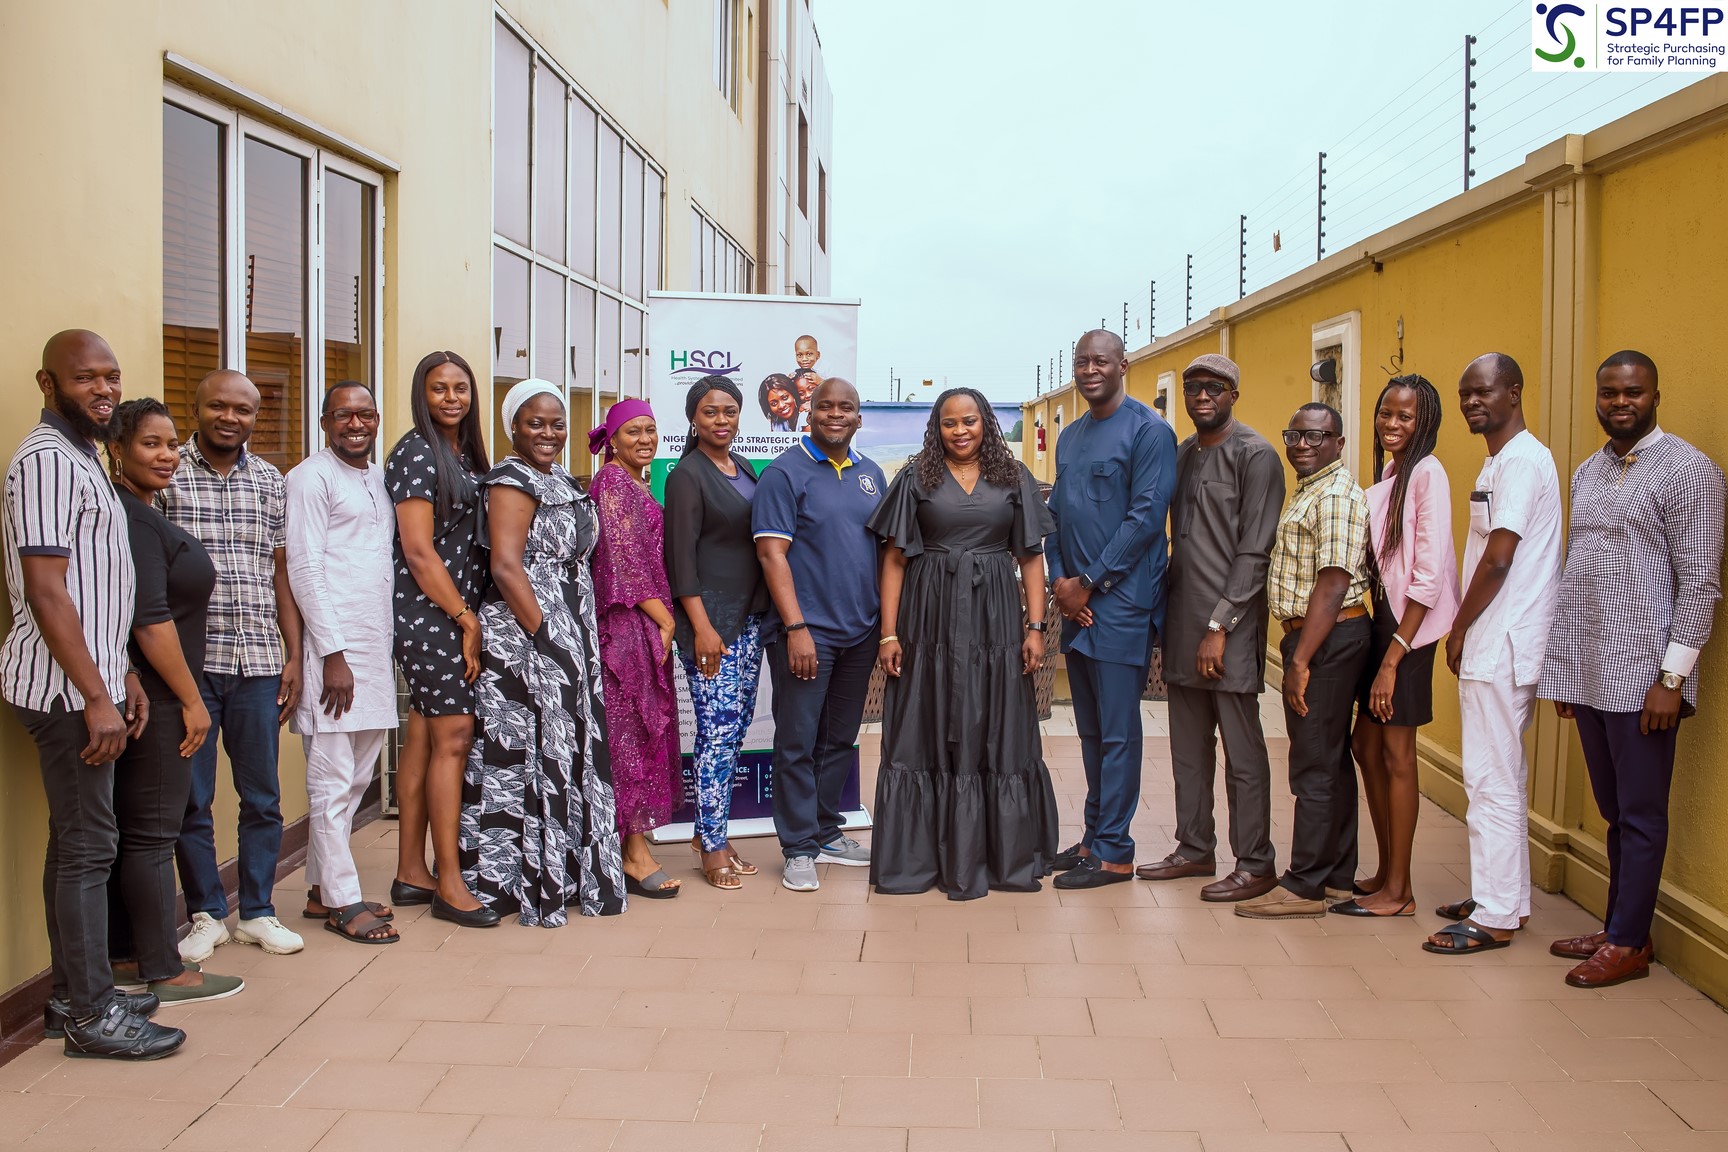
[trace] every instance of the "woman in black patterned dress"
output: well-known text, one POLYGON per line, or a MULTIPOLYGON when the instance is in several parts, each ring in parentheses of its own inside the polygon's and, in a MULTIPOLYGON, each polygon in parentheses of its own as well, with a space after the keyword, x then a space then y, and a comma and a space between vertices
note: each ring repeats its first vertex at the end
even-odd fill
POLYGON ((486 904, 497 911, 517 911, 524 925, 560 926, 570 905, 585 915, 614 915, 625 908, 625 885, 600 696, 601 671, 594 594, 587 561, 597 539, 597 521, 591 503, 559 463, 568 434, 562 389, 543 380, 523 380, 510 390, 502 405, 514 452, 484 478, 492 584, 480 609, 483 643, 481 675, 475 687, 481 731, 467 765, 460 835, 464 879, 486 904))
POLYGON ((433 352, 422 359, 415 369, 410 396, 414 428, 402 437, 386 461, 385 480, 396 509, 394 608, 394 654, 410 693, 411 709, 396 774, 396 795, 400 817, 397 873, 390 892, 393 904, 431 904, 433 916, 473 927, 495 926, 500 918, 477 900, 464 883, 456 854, 463 771, 474 737, 474 681, 480 673, 480 627, 477 612, 487 580, 484 544, 479 539, 480 478, 489 468, 478 412, 474 376, 465 359, 453 352, 433 352), (436 881, 425 860, 427 828, 431 829, 436 881))

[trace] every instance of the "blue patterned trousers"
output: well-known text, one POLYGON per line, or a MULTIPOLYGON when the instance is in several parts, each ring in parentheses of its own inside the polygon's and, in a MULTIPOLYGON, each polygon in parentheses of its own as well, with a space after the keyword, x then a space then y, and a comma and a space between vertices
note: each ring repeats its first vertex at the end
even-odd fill
POLYGON ((760 635, 762 614, 747 617, 742 630, 721 660, 719 671, 711 678, 700 675, 691 653, 680 653, 691 692, 696 725, 694 760, 696 827, 704 851, 716 851, 726 843, 731 794, 739 752, 755 711, 762 658, 760 635))

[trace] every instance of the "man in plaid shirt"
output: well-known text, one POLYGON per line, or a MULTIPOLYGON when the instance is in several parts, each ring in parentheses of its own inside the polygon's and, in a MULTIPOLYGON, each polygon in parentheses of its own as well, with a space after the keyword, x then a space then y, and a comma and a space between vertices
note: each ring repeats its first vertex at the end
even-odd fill
POLYGON ((1680 719, 1696 712, 1695 663, 1711 632, 1723 554, 1725 483, 1722 471, 1699 450, 1657 425, 1658 375, 1655 363, 1642 352, 1627 350, 1608 356, 1596 375, 1596 414, 1609 442, 1580 465, 1573 476, 1570 531, 1557 611, 1537 692, 1565 719, 1575 719, 1596 804, 1608 824, 1609 889, 1603 930, 1552 944, 1552 954, 1582 961, 1565 976, 1568 985, 1596 989, 1647 975, 1652 954, 1650 934, 1667 845, 1668 805, 1680 719))
POLYGON ((211 373, 199 385, 195 399, 198 432, 184 447, 174 482, 160 497, 166 516, 205 544, 217 569, 218 583, 209 608, 202 696, 213 721, 211 736, 193 757, 191 794, 176 853, 191 931, 179 944, 182 958, 199 963, 230 938, 225 921, 229 911, 216 857, 212 812, 216 779, 216 733, 220 731, 239 798, 239 916, 235 938, 278 954, 300 951, 304 941, 277 919, 271 899, 283 831, 277 761, 281 722, 295 707, 299 691, 301 623, 286 577, 284 480, 277 467, 247 450, 260 405, 260 393, 243 374, 226 370, 211 373))

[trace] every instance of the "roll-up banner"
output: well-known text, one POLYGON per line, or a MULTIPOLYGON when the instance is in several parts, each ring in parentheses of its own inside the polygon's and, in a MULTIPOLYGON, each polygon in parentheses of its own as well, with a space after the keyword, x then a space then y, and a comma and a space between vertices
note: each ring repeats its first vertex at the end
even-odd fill
MULTIPOLYGON (((799 439, 816 385, 832 375, 857 383, 857 301, 795 297, 655 292, 649 298, 651 333, 649 396, 660 431, 659 451, 652 468, 652 491, 663 500, 665 478, 683 453, 688 427, 683 413, 689 389, 706 375, 729 378, 742 392, 741 425, 732 448, 759 471, 799 439)), ((755 712, 733 780, 730 837, 773 836, 772 688, 764 660, 755 712)), ((660 844, 690 839, 694 831, 694 788, 695 717, 682 660, 676 661, 682 772, 681 797, 669 823, 653 831, 652 838, 660 844)), ((840 802, 847 829, 870 827, 870 818, 861 801, 857 748, 840 802)), ((854 446, 870 455, 865 431, 854 446)))

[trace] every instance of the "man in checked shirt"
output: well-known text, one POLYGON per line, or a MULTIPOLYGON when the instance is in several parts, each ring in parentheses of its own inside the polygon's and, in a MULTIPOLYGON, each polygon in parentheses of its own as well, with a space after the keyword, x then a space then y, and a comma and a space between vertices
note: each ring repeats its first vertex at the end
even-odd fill
POLYGON ((1551 944, 1553 955, 1582 960, 1564 979, 1573 987, 1600 988, 1647 975, 1652 954, 1651 930, 1667 842, 1668 804, 1680 719, 1695 713, 1697 690, 1692 674, 1700 650, 1710 637, 1723 553, 1725 484, 1722 471, 1698 449, 1657 426, 1658 375, 1655 363, 1642 352, 1627 350, 1609 355, 1596 372, 1596 414, 1609 442, 1580 465, 1573 476, 1570 533, 1556 616, 1537 692, 1565 719, 1575 719, 1595 800, 1608 825, 1609 886, 1604 930, 1551 944))

